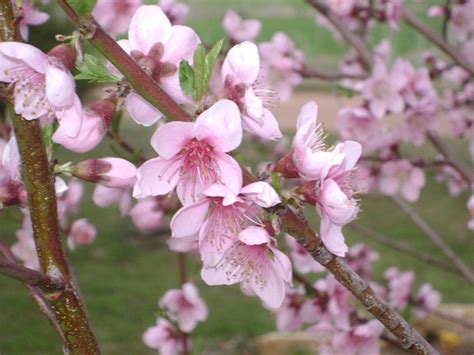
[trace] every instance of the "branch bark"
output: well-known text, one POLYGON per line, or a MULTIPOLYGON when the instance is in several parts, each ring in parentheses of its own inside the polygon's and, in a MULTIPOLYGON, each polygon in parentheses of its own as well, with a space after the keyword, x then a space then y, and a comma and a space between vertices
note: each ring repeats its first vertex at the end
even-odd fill
POLYGON ((474 273, 459 257, 444 241, 440 235, 421 217, 413 207, 404 201, 398 196, 391 197, 395 203, 419 228, 432 242, 435 245, 445 254, 461 274, 465 278, 472 284, 474 284, 474 273))
MULTIPOLYGON (((290 209, 284 207, 284 212, 279 214, 282 224, 282 230, 295 237, 298 241, 312 256, 329 270, 336 278, 342 284, 360 300, 366 308, 388 328, 399 340, 402 346, 417 354, 438 354, 438 352, 409 325, 396 311, 391 308, 375 294, 365 281, 352 270, 343 259, 334 256, 324 247, 320 239, 310 228, 305 221, 300 220, 290 209)), ((152 97, 151 103, 157 102, 156 106, 163 112, 181 111, 167 117, 171 119, 190 121, 191 117, 167 95, 157 95, 162 90, 157 83, 149 78, 145 79, 148 84, 144 85, 145 80, 141 77, 142 73, 146 75, 116 43, 103 31, 98 26, 90 40, 104 55, 113 64, 120 70, 140 95, 144 93, 152 97), (150 94, 146 93, 148 85, 151 89, 150 94), (130 70, 127 66, 135 69, 130 70)), ((64 0, 58 0, 65 12, 76 25, 80 27, 83 22, 72 10, 64 0)), ((242 167, 244 178, 244 185, 257 180, 246 168, 242 167)), ((370 53, 366 64, 371 64, 370 53)), ((93 19, 88 19, 89 22, 95 23, 93 19)))
MULTIPOLYGON (((54 185, 54 179, 51 171, 43 141, 42 132, 39 120, 33 120, 29 121, 14 113, 10 102, 8 106, 18 145, 21 161, 23 180, 26 188, 35 241, 41 268, 44 273, 55 278, 61 278, 66 285, 63 291, 45 294, 63 332, 66 340, 65 346, 71 354, 100 354, 97 343, 90 326, 86 312, 76 288, 68 262, 62 246, 57 210, 56 193, 54 185)), ((14 17, 11 0, 0 0, 0 41, 18 41, 17 21, 14 17)))

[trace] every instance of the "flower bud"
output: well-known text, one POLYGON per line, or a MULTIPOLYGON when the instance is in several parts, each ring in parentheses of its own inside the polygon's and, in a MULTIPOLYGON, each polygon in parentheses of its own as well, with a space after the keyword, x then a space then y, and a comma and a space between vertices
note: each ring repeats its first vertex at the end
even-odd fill
POLYGON ((82 118, 82 124, 79 133, 74 137, 69 136, 61 124, 53 136, 53 141, 72 151, 79 153, 87 152, 95 148, 100 143, 107 132, 115 112, 116 104, 115 100, 109 99, 103 99, 98 101, 83 111, 82 118))
POLYGON ((7 181, 7 182, 0 184, 0 210, 2 206, 19 205, 23 205, 27 203, 27 198, 26 191, 22 183, 11 180, 7 181))
POLYGON ((69 249, 73 250, 79 245, 84 245, 91 244, 95 240, 97 232, 95 227, 91 224, 85 218, 81 218, 83 219, 76 220, 72 225, 68 234, 67 242, 69 249))
POLYGON ((60 44, 52 48, 48 53, 49 58, 55 58, 63 65, 65 69, 70 70, 74 67, 76 61, 77 53, 73 46, 66 44, 60 44))
POLYGON ((152 197, 140 199, 136 205, 130 210, 129 214, 133 222, 137 229, 144 233, 153 232, 157 230, 163 224, 165 215, 161 209, 159 203, 157 199, 152 197))
POLYGON ((77 164, 72 171, 72 175, 81 179, 91 182, 114 188, 124 188, 133 186, 136 181, 136 167, 128 161, 120 158, 102 158, 100 159, 92 159, 83 161, 77 164))

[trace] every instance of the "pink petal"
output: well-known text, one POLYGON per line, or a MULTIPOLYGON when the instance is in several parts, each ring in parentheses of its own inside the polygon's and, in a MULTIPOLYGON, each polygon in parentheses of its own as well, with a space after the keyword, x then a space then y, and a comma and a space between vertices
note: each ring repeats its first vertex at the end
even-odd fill
MULTIPOLYGON (((318 112, 318 105, 313 101, 306 103, 301 109, 298 116, 297 121, 297 130, 300 130, 303 126, 308 127, 310 127, 312 123, 316 124, 317 120, 318 112), (308 125, 307 122, 311 122, 308 125)), ((307 132, 308 128, 307 129, 306 127, 305 132, 307 132)))
POLYGON ((192 28, 185 26, 176 25, 171 27, 171 36, 165 45, 165 49, 164 54, 162 60, 164 62, 170 62, 174 64, 178 67, 182 59, 186 60, 192 65, 194 53, 197 47, 201 43, 199 38, 192 28))
POLYGON ((248 245, 257 245, 266 244, 270 242, 270 236, 264 228, 255 226, 251 226, 239 232, 239 240, 248 245))
POLYGON ((244 128, 248 131, 262 138, 267 139, 275 140, 281 138, 282 134, 279 128, 278 122, 272 113, 268 109, 263 109, 263 115, 261 125, 256 120, 250 119, 246 115, 242 115, 243 123, 244 128))
POLYGON ((237 194, 238 192, 235 193, 229 189, 229 188, 224 185, 218 184, 212 184, 211 186, 207 188, 204 192, 204 196, 205 195, 209 197, 223 197, 222 205, 227 206, 233 204, 237 201, 237 194))
POLYGON ((241 189, 241 194, 247 195, 247 197, 262 207, 267 208, 274 206, 280 203, 281 201, 278 195, 275 191, 272 186, 265 182, 260 181, 247 185, 241 189))
POLYGON ((181 88, 179 81, 179 75, 178 71, 169 77, 160 78, 160 83, 161 85, 168 95, 172 97, 177 103, 182 104, 188 104, 192 103, 192 99, 184 94, 181 88))
POLYGON ((342 227, 332 223, 330 219, 327 216, 323 215, 321 217, 321 237, 324 244, 329 251, 334 254, 338 256, 344 257, 348 250, 348 248, 345 242, 345 239, 342 233, 342 227))
POLYGON ((329 217, 331 221, 339 225, 343 225, 352 221, 356 214, 357 210, 357 206, 353 200, 349 199, 338 184, 333 179, 326 179, 321 188, 321 194, 320 192, 319 202, 325 214, 329 217))
POLYGON ((46 67, 45 76, 46 92, 46 96, 48 100, 53 106, 60 107, 64 107, 69 106, 73 103, 75 92, 75 81, 70 72, 60 68, 54 64, 49 63, 46 67))
POLYGON ((224 99, 219 101, 201 114, 197 119, 195 123, 194 134, 197 139, 202 141, 204 140, 213 146, 214 148, 223 152, 227 152, 235 149, 240 145, 242 138, 242 128, 239 109, 235 103, 229 100, 224 99))
POLYGON ((82 107, 79 97, 74 93, 73 96, 73 101, 71 105, 65 109, 59 110, 55 112, 55 114, 59 122, 60 126, 60 130, 66 135, 71 138, 76 138, 81 130, 83 120, 82 107))
POLYGON ((159 155, 165 159, 169 159, 179 153, 182 149, 193 137, 193 130, 194 124, 190 122, 169 122, 159 127, 153 135, 151 139, 151 145, 159 155))
POLYGON ((160 42, 164 44, 168 41, 171 35, 171 23, 159 6, 151 5, 143 5, 135 13, 130 23, 129 32, 129 39, 132 49, 140 50, 143 54, 147 55, 154 44, 160 42))
POLYGON ((148 127, 154 124, 163 116, 161 112, 147 101, 140 96, 134 92, 128 94, 126 101, 126 108, 130 115, 134 120, 138 124, 148 127))
POLYGON ((345 154, 344 163, 344 170, 345 172, 350 170, 354 168, 360 156, 361 156, 362 148, 361 144, 358 142, 349 140, 342 143, 341 152, 345 154))
POLYGON ((167 194, 175 188, 179 180, 179 173, 182 162, 178 159, 169 161, 159 157, 147 161, 138 169, 137 174, 138 180, 134 187, 133 194, 134 198, 141 198, 149 196, 154 196, 167 194))
POLYGON ((170 223, 170 226, 172 231, 173 237, 184 237, 191 236, 197 233, 201 227, 207 215, 210 203, 208 199, 204 198, 196 203, 183 207, 175 213, 170 223))
POLYGON ((242 20, 238 13, 233 10, 228 10, 225 15, 223 21, 223 25, 224 29, 229 36, 233 34, 233 32, 237 29, 239 25, 242 20))
POLYGON ((101 158, 100 160, 110 164, 112 169, 105 173, 106 179, 105 181, 101 181, 100 183, 105 186, 115 188, 122 188, 131 187, 135 184, 136 180, 137 168, 130 162, 124 159, 112 157, 105 158, 101 158))
POLYGON ((225 81, 227 77, 234 78, 231 83, 242 83, 251 84, 256 80, 260 69, 260 60, 257 47, 254 43, 245 41, 235 46, 230 49, 226 57, 222 66, 221 76, 223 81, 225 81))
POLYGON ((6 57, 2 57, 0 62, 3 70, 4 66, 3 67, 4 62, 11 62, 13 59, 17 64, 19 63, 15 61, 22 61, 39 73, 44 73, 45 71, 48 59, 47 55, 37 48, 28 44, 16 42, 2 42, 0 45, 0 54, 6 57))
POLYGON ((215 156, 216 158, 216 162, 219 167, 220 174, 220 178, 218 182, 224 185, 231 191, 236 195, 237 195, 241 188, 243 183, 242 172, 239 164, 235 160, 235 159, 225 153, 217 152, 215 156))
POLYGON ((380 100, 376 99, 374 99, 370 101, 369 106, 370 110, 375 117, 380 119, 384 117, 386 113, 386 108, 385 103, 380 100))

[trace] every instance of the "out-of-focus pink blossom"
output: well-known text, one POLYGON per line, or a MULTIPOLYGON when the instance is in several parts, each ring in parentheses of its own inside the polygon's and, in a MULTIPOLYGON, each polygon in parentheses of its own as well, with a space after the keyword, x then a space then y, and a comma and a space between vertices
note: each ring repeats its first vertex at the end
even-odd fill
POLYGON ((241 111, 243 128, 260 137, 268 139, 277 139, 283 136, 278 126, 278 122, 269 109, 271 109, 276 106, 278 100, 275 92, 270 89, 265 83, 260 82, 259 78, 260 66, 260 59, 257 47, 254 43, 245 41, 231 48, 226 57, 222 66, 221 77, 224 84, 225 92, 226 97, 236 103, 241 111))
POLYGON ((279 309, 273 310, 276 315, 276 320, 277 330, 281 332, 288 332, 301 330, 303 326, 304 322, 301 314, 302 306, 305 301, 305 291, 303 287, 291 288, 287 286, 287 291, 283 303, 279 309))
POLYGON ((113 204, 118 204, 121 216, 127 215, 130 210, 132 202, 131 194, 130 189, 113 188, 100 185, 96 185, 95 189, 92 196, 92 199, 95 204, 100 207, 105 207, 109 206, 113 204))
POLYGON ((356 273, 365 278, 369 278, 372 271, 372 264, 379 259, 379 254, 375 251, 370 248, 366 245, 362 243, 358 243, 350 248, 348 253, 346 257, 347 261, 351 267, 356 273))
POLYGON ((418 319, 424 319, 432 311, 436 310, 441 301, 441 293, 433 289, 431 284, 425 282, 420 288, 414 300, 414 307, 415 317, 418 319))
POLYGON ((97 230, 93 225, 89 223, 87 219, 83 218, 77 220, 72 224, 67 237, 67 243, 70 250, 75 250, 78 246, 91 244, 95 239, 97 234, 97 230))
POLYGON ((184 349, 184 340, 186 343, 186 348, 191 350, 191 342, 188 337, 186 340, 182 339, 184 335, 171 323, 167 320, 163 318, 158 318, 156 325, 148 328, 143 335, 142 339, 145 345, 153 349, 157 350, 163 355, 179 355, 184 349))
POLYGON ((134 188, 133 197, 140 198, 148 196, 166 195, 177 186, 177 194, 183 205, 196 202, 200 194, 213 183, 220 183, 226 185, 232 190, 238 190, 242 184, 242 174, 238 163, 226 153, 238 147, 242 139, 242 129, 240 115, 238 108, 231 100, 220 100, 207 110, 200 114, 194 123, 188 122, 170 122, 159 127, 151 139, 151 145, 160 156, 144 163, 138 170, 138 181, 134 188))
POLYGON ((159 5, 170 21, 172 25, 180 25, 184 24, 188 15, 189 11, 189 6, 182 3, 178 3, 174 0, 160 0, 159 5))
POLYGON ((113 157, 105 157, 107 158, 91 159, 80 162, 73 168, 72 174, 77 177, 87 181, 100 184, 108 187, 117 188, 123 188, 132 187, 136 181, 136 172, 137 170, 135 166, 127 160, 113 157))
POLYGON ((155 231, 163 224, 165 216, 163 212, 160 208, 159 201, 155 198, 150 197, 139 200, 135 206, 131 208, 129 214, 135 226, 142 232, 147 233, 155 231))
POLYGON ((232 10, 228 10, 225 15, 223 21, 223 26, 226 33, 233 43, 238 43, 246 41, 253 41, 259 34, 261 29, 261 25, 260 21, 251 19, 252 20, 243 20, 236 11, 232 10))
POLYGON ((203 197, 195 203, 185 206, 175 213, 170 224, 174 237, 187 237, 199 233, 199 247, 204 267, 216 265, 227 250, 238 238, 239 233, 253 221, 258 221, 259 216, 262 212, 261 207, 268 208, 280 203, 280 199, 272 187, 264 182, 256 182, 239 189, 230 189, 223 185, 213 184, 203 192, 203 197))
POLYGON ((412 165, 409 160, 401 159, 403 160, 394 160, 383 163, 380 171, 379 184, 379 188, 382 193, 393 197, 395 194, 400 193, 408 202, 416 202, 419 198, 421 189, 422 189, 426 182, 425 175, 423 170, 412 165))
POLYGON ((410 299, 411 295, 411 290, 414 280, 414 276, 415 276, 413 271, 405 272, 401 272, 395 267, 391 267, 385 271, 384 277, 388 280, 388 287, 389 291, 388 296, 390 304, 400 310, 403 310, 407 305, 410 299))
POLYGON ((179 329, 187 333, 192 332, 200 321, 205 321, 208 316, 208 309, 203 299, 199 295, 197 287, 189 282, 182 285, 182 289, 174 289, 168 290, 159 302, 159 306, 167 311, 170 317, 177 322, 179 329))
POLYGON ((40 266, 33 234, 32 224, 29 215, 24 215, 23 221, 21 229, 17 230, 16 235, 17 241, 12 245, 11 250, 15 257, 19 259, 25 267, 35 270, 39 270, 40 266))
POLYGON ((193 235, 193 236, 177 238, 170 237, 167 241, 168 246, 171 251, 181 253, 185 253, 192 252, 199 256, 199 244, 197 235, 193 235))
POLYGON ((362 324, 353 326, 341 331, 335 333, 332 339, 331 346, 334 354, 355 355, 378 355, 380 351, 379 339, 385 327, 377 320, 372 320, 362 324))
MULTIPOLYGON (((143 68, 149 73, 178 104, 190 103, 191 99, 184 94, 179 83, 179 66, 182 59, 192 63, 195 50, 200 42, 199 38, 191 28, 178 25, 172 26, 162 9, 155 5, 144 5, 139 8, 133 16, 129 26, 128 39, 118 41, 119 45, 143 68)), ((158 110, 135 92, 131 92, 126 99, 126 108, 134 120, 141 125, 150 126, 158 121, 162 115, 158 110)))
POLYGON ((470 218, 467 225, 468 229, 473 230, 474 230, 474 195, 471 195, 469 199, 468 198, 467 206, 470 218))
POLYGON ((375 117, 380 119, 384 117, 388 111, 396 113, 402 112, 404 108, 404 101, 401 95, 400 91, 406 83, 404 77, 399 75, 399 73, 394 71, 388 74, 386 66, 381 60, 376 58, 372 75, 364 83, 362 91, 362 97, 368 101, 370 111, 375 117))
POLYGON ((450 16, 449 27, 453 34, 456 39, 460 42, 465 41, 468 37, 474 30, 474 23, 472 20, 472 15, 474 12, 474 0, 468 0, 462 3, 451 6, 450 16))
POLYGON ((127 30, 131 19, 136 10, 138 9, 141 4, 141 0, 97 0, 96 6, 94 8, 93 15, 96 20, 111 36, 115 37, 123 33, 127 30))
POLYGON ((427 13, 429 17, 436 18, 444 16, 445 12, 445 11, 443 7, 438 5, 434 5, 429 8, 427 13))
POLYGON ((306 274, 310 272, 322 272, 326 269, 313 258, 294 238, 289 235, 285 235, 285 239, 286 243, 290 249, 290 257, 292 261, 294 267, 299 273, 306 274))
POLYGON ((328 4, 331 10, 336 14, 340 16, 346 16, 350 14, 357 3, 359 1, 355 0, 328 0, 328 4))
POLYGON ((385 18, 388 22, 392 31, 399 31, 399 24, 402 19, 403 15, 403 0, 385 0, 384 3, 384 12, 385 18))
POLYGON ((449 165, 442 165, 439 170, 436 176, 436 180, 439 182, 446 182, 448 189, 449 194, 454 197, 459 196, 461 193, 469 188, 469 185, 463 177, 459 173, 459 172, 449 165))
MULTIPOLYGON (((34 7, 31 0, 23 0, 21 4, 21 12, 19 26, 20 33, 23 40, 26 41, 28 40, 29 30, 28 26, 36 26, 40 25, 44 23, 49 19, 49 15, 45 12, 40 11, 34 7)), ((14 0, 12 2, 15 7, 16 1, 14 0)))
POLYGON ((285 284, 290 284, 292 279, 292 272, 291 263, 286 255, 274 247, 274 242, 266 230, 260 227, 255 226, 251 226, 240 232, 238 241, 234 242, 227 250, 219 263, 212 267, 204 267, 201 273, 203 280, 210 285, 229 285, 241 282, 243 287, 250 287, 265 304, 269 308, 279 308, 283 302, 285 295, 285 284))

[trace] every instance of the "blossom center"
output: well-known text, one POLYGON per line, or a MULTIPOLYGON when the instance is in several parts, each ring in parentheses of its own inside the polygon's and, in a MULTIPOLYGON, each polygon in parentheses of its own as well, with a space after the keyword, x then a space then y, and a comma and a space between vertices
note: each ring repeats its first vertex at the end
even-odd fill
POLYGON ((177 68, 175 64, 168 62, 162 60, 164 53, 164 45, 160 42, 158 42, 153 45, 148 54, 145 54, 138 50, 132 50, 130 54, 133 59, 156 81, 160 81, 160 79, 165 78, 171 76, 177 72, 177 68))

